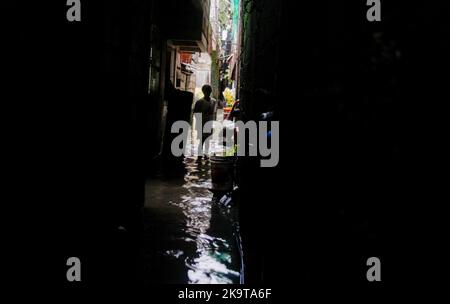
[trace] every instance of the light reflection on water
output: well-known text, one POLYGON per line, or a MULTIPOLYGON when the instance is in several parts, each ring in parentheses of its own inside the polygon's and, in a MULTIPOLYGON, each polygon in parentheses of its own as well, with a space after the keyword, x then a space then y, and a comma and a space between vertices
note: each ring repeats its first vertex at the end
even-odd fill
POLYGON ((211 186, 209 164, 198 165, 193 158, 186 158, 184 162, 187 172, 183 178, 177 181, 165 181, 153 180, 147 185, 148 199, 146 206, 158 221, 160 238, 164 240, 175 239, 171 241, 164 241, 158 242, 153 250, 159 252, 163 257, 157 259, 158 263, 167 263, 167 265, 158 265, 157 267, 168 269, 168 271, 181 271, 189 284, 228 284, 239 283, 239 258, 232 227, 232 222, 220 211, 220 207, 212 201, 212 193, 208 190, 211 186), (184 267, 170 267, 178 261, 183 263, 184 267), (167 221, 170 226, 167 230, 163 227, 167 221))
POLYGON ((185 262, 188 272, 189 283, 194 284, 232 284, 239 280, 239 272, 231 269, 230 268, 232 262, 230 245, 225 239, 208 235, 207 232, 210 227, 211 213, 211 204, 212 195, 207 189, 211 187, 211 181, 203 176, 192 175, 198 174, 197 165, 193 163, 193 159, 187 159, 185 163, 188 171, 184 179, 186 183, 182 186, 189 191, 187 195, 182 196, 180 201, 174 204, 181 208, 186 218, 186 231, 191 238, 195 240, 197 247, 196 257, 186 257, 185 262))

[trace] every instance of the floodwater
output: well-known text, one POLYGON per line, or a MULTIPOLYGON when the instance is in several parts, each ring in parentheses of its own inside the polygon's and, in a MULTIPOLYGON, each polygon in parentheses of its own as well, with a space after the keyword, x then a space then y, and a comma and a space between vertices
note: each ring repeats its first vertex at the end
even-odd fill
POLYGON ((212 192, 208 190, 211 186, 209 162, 205 161, 201 164, 197 164, 194 157, 183 160, 187 172, 184 177, 167 179, 163 178, 153 178, 147 181, 144 214, 145 234, 144 232, 145 250, 144 254, 146 267, 145 272, 146 283, 191 284, 235 284, 240 282, 241 259, 235 230, 236 220, 235 210, 227 208, 214 201, 212 192))

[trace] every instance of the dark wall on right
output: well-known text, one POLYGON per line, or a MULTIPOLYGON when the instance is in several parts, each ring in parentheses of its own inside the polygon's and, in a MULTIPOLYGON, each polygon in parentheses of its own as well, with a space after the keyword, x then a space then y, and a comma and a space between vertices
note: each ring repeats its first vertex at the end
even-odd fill
POLYGON ((247 221, 242 215, 243 237, 252 240, 248 249, 249 273, 253 267, 259 275, 249 274, 248 280, 276 281, 290 272, 306 284, 317 282, 334 284, 338 281, 366 285, 366 258, 377 255, 385 265, 383 277, 390 284, 409 276, 408 262, 418 260, 427 250, 434 251, 439 230, 425 223, 429 215, 437 216, 438 212, 429 206, 434 202, 440 184, 435 165, 439 151, 439 105, 448 99, 446 87, 449 64, 449 4, 435 5, 397 1, 393 3, 382 2, 382 22, 367 22, 365 1, 350 3, 342 1, 319 1, 314 4, 289 1, 243 1, 254 4, 245 16, 244 45, 249 46, 242 60, 242 101, 248 118, 256 118, 267 109, 275 109, 281 125, 280 165, 273 169, 258 168, 257 160, 247 159, 242 163, 242 213, 256 216, 247 221))

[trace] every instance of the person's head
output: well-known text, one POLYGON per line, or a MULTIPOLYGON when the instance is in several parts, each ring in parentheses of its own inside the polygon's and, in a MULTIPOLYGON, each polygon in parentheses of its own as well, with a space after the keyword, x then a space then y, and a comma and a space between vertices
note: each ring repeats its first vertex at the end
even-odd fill
POLYGON ((202 91, 205 97, 209 98, 212 92, 212 87, 210 85, 207 84, 203 85, 202 90, 202 91))

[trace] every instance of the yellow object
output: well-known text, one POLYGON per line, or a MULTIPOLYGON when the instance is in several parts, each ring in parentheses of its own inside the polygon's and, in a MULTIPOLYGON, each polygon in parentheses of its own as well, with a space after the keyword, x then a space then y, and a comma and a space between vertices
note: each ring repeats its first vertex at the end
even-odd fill
POLYGON ((226 88, 223 93, 224 98, 226 102, 226 106, 228 107, 232 107, 234 103, 234 99, 233 94, 231 90, 232 89, 226 88))

